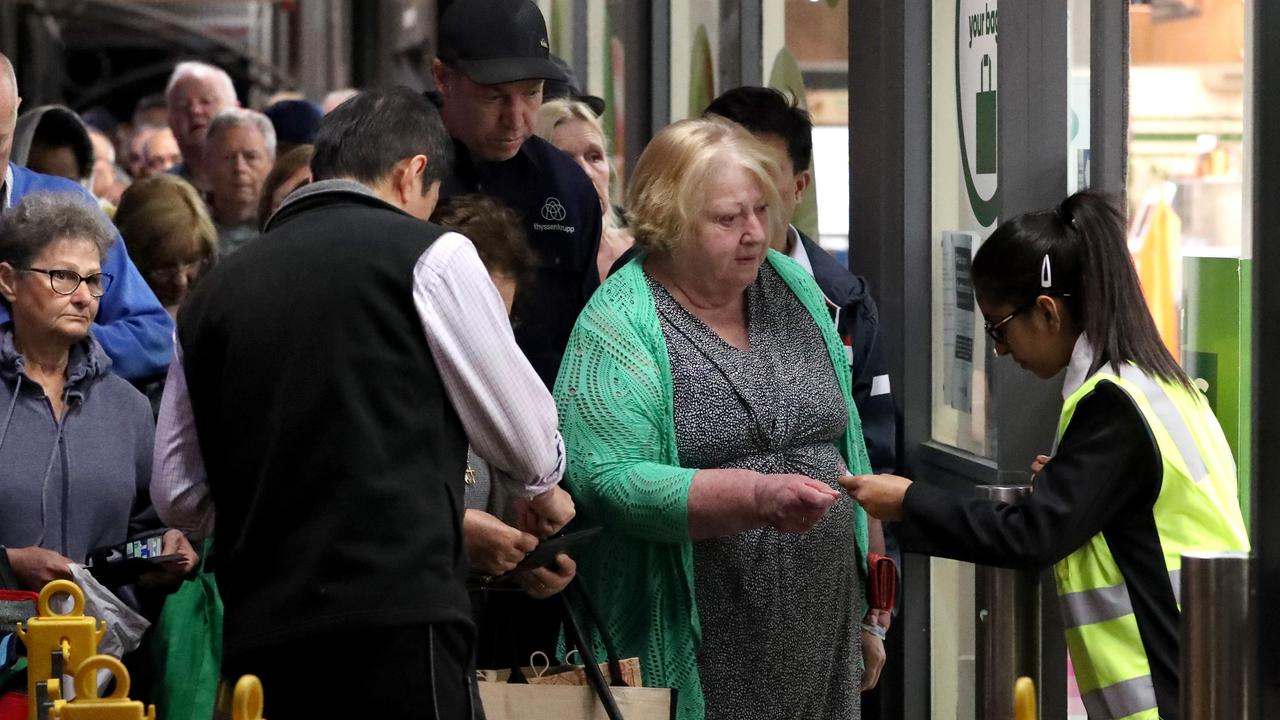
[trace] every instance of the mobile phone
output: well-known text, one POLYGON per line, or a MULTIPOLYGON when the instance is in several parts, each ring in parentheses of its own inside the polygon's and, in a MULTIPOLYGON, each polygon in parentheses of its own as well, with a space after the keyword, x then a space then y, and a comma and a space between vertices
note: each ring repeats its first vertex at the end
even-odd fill
POLYGON ((558 556, 562 553, 572 555, 571 550, 591 540, 601 532, 601 528, 595 527, 570 532, 544 540, 518 564, 512 573, 552 566, 558 556))
POLYGON ((132 583, 142 575, 159 569, 164 565, 183 562, 182 554, 163 554, 163 534, 154 534, 134 539, 115 545, 100 547, 91 552, 86 564, 93 576, 105 585, 111 586, 132 583))

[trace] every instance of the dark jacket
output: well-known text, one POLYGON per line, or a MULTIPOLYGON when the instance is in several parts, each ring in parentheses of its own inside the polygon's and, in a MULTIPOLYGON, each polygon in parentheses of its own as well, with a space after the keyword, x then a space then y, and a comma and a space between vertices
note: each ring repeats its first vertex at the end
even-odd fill
POLYGON ((92 549, 122 543, 135 533, 160 526, 151 509, 149 493, 154 428, 150 408, 144 396, 111 371, 111 360, 91 336, 71 347, 64 393, 66 410, 59 423, 41 385, 26 374, 23 359, 14 347, 12 323, 0 324, 0 545, 11 547, 41 546, 83 563, 92 549))
POLYGON ((363 628, 455 622, 471 627, 461 535, 466 437, 438 373, 414 301, 414 269, 420 257, 445 230, 387 205, 356 183, 323 180, 297 193, 271 217, 264 235, 221 262, 198 286, 180 312, 179 335, 192 410, 216 513, 217 579, 225 603, 225 648, 227 657, 363 628))
POLYGON ((569 335, 581 310, 600 283, 596 262, 602 226, 599 200, 591 181, 569 156, 537 136, 531 136, 512 159, 501 162, 474 162, 465 146, 456 141, 453 173, 442 182, 442 199, 472 192, 491 196, 517 212, 539 263, 530 282, 522 285, 511 312, 516 341, 549 389, 554 383, 569 335))
POLYGON ((796 230, 813 267, 814 277, 827 300, 840 336, 845 345, 851 368, 853 397, 859 412, 870 463, 875 473, 896 473, 896 427, 895 412, 888 375, 881 356, 877 307, 864 278, 850 271, 803 233, 796 230))
POLYGON ((1164 476, 1161 455, 1151 429, 1131 397, 1114 383, 1103 380, 1082 400, 1061 438, 1054 457, 1034 478, 1034 492, 1018 505, 959 495, 924 482, 912 483, 903 500, 903 521, 893 526, 905 550, 976 563, 1041 572, 1068 555, 1102 532, 1121 572, 1135 614, 1162 718, 1179 718, 1179 607, 1171 586, 1155 518, 1155 506, 1164 476))

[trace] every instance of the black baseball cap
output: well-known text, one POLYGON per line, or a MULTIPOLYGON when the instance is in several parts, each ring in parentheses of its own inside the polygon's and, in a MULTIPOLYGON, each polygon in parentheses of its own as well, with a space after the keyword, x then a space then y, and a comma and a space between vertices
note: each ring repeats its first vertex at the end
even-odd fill
POLYGON ((546 24, 541 12, 532 0, 455 0, 441 17, 438 35, 438 57, 447 64, 459 70, 474 82, 484 85, 491 85, 522 80, 539 79, 561 81, 565 79, 561 71, 549 58, 549 44, 546 24))

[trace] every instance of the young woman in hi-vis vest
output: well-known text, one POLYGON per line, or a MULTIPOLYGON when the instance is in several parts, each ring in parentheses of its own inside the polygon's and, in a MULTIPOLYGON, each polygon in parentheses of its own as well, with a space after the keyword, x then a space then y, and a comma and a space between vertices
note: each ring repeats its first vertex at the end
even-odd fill
POLYGON ((940 488, 889 475, 846 477, 841 483, 876 518, 901 521, 896 530, 906 549, 982 564, 1036 570, 1053 566, 1072 661, 1089 718, 1139 720, 1179 718, 1179 584, 1182 552, 1198 550, 1248 550, 1249 542, 1238 503, 1236 467, 1229 447, 1209 404, 1164 346, 1146 305, 1127 246, 1124 216, 1108 196, 1084 191, 1070 196, 1054 209, 1021 215, 1002 224, 978 250, 971 267, 976 295, 996 354, 1011 356, 1025 369, 1048 381, 1065 369, 1064 398, 1054 452, 1034 459, 1033 493, 1020 505, 958 496, 940 488))

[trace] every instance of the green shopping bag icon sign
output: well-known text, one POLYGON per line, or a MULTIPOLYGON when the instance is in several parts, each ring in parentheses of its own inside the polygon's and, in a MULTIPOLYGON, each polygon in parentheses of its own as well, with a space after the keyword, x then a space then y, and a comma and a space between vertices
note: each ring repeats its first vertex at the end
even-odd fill
POLYGON ((997 94, 992 77, 993 65, 989 55, 983 54, 979 74, 979 90, 976 96, 976 126, 975 130, 976 148, 976 174, 991 174, 997 171, 997 94))

